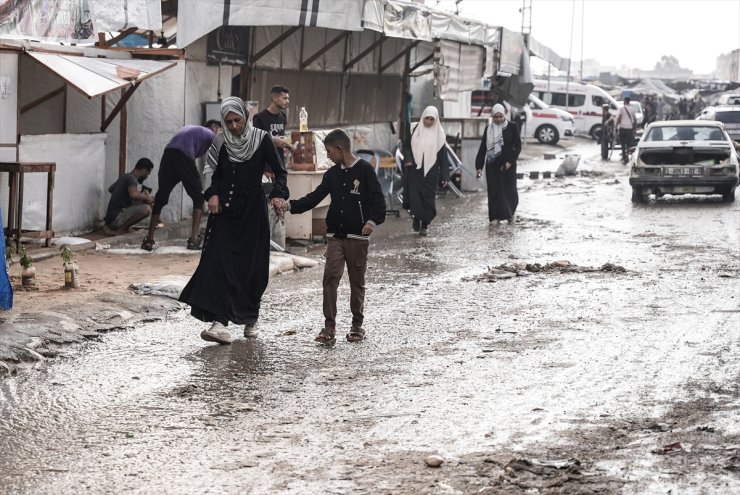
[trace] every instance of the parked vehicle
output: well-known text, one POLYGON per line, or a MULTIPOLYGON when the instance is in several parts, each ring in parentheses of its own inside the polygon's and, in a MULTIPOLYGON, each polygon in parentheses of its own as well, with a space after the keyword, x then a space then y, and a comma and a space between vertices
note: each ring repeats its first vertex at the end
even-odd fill
MULTIPOLYGON (((638 126, 642 125, 644 121, 644 113, 640 102, 634 101, 630 101, 630 105, 635 111, 635 116, 638 126)), ((618 108, 620 108, 624 105, 624 101, 616 101, 618 108)))
POLYGON ((557 108, 551 107, 535 96, 530 94, 528 102, 524 109, 526 116, 526 123, 527 137, 533 137, 543 144, 555 144, 562 138, 572 138, 575 133, 575 125, 573 115, 563 110, 557 108))
POLYGON ((740 105, 740 94, 724 94, 719 97, 717 104, 718 106, 729 105, 740 105))
POLYGON ((659 197, 665 194, 721 194, 724 202, 732 202, 739 179, 737 152, 723 124, 716 121, 660 121, 649 124, 630 160, 631 165, 629 182, 632 188, 632 201, 639 203, 646 202, 648 194, 652 193, 659 197))
POLYGON ((533 94, 550 106, 564 110, 572 114, 574 118, 576 134, 581 135, 587 135, 598 141, 601 134, 602 122, 602 104, 608 104, 610 114, 615 114, 618 108, 616 100, 602 89, 593 85, 574 82, 535 80, 533 94))
POLYGON ((735 105, 731 106, 712 106, 704 108, 697 117, 697 119, 704 120, 711 120, 723 122, 731 138, 736 141, 740 141, 740 105, 735 105))

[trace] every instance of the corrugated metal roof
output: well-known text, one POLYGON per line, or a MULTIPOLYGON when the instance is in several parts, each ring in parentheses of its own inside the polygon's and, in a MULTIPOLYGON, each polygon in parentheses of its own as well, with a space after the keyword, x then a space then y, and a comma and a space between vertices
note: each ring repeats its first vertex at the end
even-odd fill
POLYGON ((91 98, 137 83, 175 66, 176 62, 169 62, 135 59, 110 59, 28 51, 28 55, 32 57, 65 80, 78 91, 91 98))

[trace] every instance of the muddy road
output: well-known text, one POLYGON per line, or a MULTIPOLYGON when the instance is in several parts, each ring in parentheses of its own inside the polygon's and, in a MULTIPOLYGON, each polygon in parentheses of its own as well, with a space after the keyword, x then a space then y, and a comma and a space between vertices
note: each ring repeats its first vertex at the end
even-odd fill
MULTIPOLYGON (((312 342, 321 325, 321 267, 272 278, 265 300, 259 336, 221 347, 202 342, 197 335, 205 327, 182 311, 134 330, 109 334, 59 359, 0 382, 0 492, 18 494, 81 493, 392 493, 738 493, 740 486, 740 201, 723 205, 718 198, 682 197, 633 206, 624 167, 599 161, 597 146, 583 142, 570 151, 583 155, 579 176, 558 179, 520 180, 519 221, 514 225, 488 226, 484 192, 439 200, 440 215, 425 239, 413 234, 408 216, 389 217, 371 246, 366 303, 366 342, 325 347, 312 342), (531 275, 504 279, 480 277, 492 266, 515 263, 546 265, 567 260, 531 275), (440 468, 426 467, 425 458, 434 453, 445 459, 440 468), (626 270, 598 269, 608 263, 626 270)), ((350 327, 347 280, 340 287, 339 326, 350 327)), ((521 170, 555 170, 558 161, 534 161, 520 165, 521 170)))

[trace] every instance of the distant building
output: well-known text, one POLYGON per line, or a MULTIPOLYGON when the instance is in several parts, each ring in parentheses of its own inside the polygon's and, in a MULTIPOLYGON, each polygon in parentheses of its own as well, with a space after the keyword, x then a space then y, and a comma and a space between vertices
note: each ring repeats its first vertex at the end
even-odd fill
POLYGON ((717 57, 715 76, 719 79, 736 82, 740 82, 740 49, 736 49, 731 52, 717 57))

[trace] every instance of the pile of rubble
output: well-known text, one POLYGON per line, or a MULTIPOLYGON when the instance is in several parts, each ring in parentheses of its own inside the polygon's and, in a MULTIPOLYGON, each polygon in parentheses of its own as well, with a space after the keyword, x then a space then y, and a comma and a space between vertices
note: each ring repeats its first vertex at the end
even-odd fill
POLYGON ((537 263, 515 262, 506 263, 493 267, 489 267, 486 273, 476 276, 462 279, 466 281, 491 282, 499 280, 530 275, 534 273, 582 273, 601 272, 626 273, 626 268, 612 263, 606 263, 599 268, 581 266, 573 264, 565 259, 544 264, 537 263))

